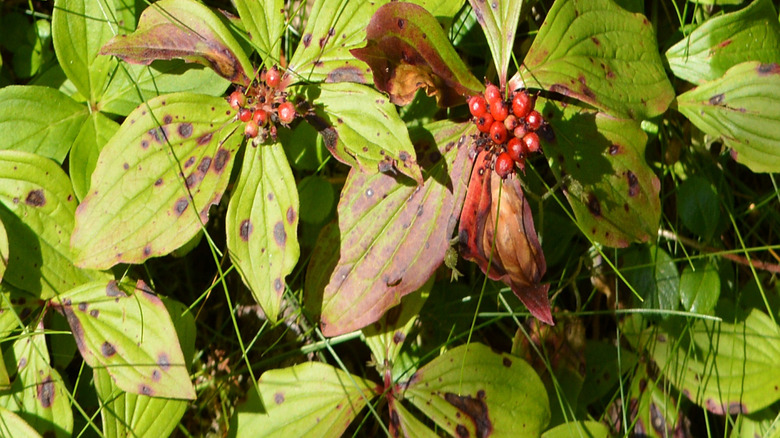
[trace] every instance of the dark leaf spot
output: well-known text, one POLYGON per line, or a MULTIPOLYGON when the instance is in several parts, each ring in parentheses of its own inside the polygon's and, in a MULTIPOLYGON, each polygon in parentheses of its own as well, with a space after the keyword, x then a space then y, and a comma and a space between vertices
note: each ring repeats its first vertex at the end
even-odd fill
POLYGON ((128 170, 130 166, 129 165, 126 161, 124 164, 123 162, 123 168, 124 170, 128 170))
POLYGON ((282 248, 286 243, 286 232, 283 224, 280 220, 280 222, 275 223, 273 232, 276 243, 282 248))
POLYGON ((268 202, 269 201, 273 201, 274 199, 274 194, 271 192, 270 191, 267 195, 268 202))
POLYGON ((36 207, 43 207, 46 203, 46 199, 44 193, 42 189, 36 189, 38 190, 33 190, 29 192, 24 202, 28 205, 36 207))
POLYGON ((640 189, 638 180, 636 176, 633 172, 629 170, 626 173, 627 178, 629 187, 629 196, 634 197, 638 195, 640 189))
POLYGON ((215 172, 219 174, 223 171, 226 164, 231 154, 224 148, 220 148, 217 152, 215 157, 214 168, 215 172))
POLYGON ((292 225, 296 219, 297 215, 295 211, 291 205, 287 210, 286 215, 286 219, 287 217, 288 224, 292 225))
POLYGON ((712 105, 719 105, 723 102, 724 98, 724 94, 720 93, 711 97, 708 102, 712 105))
POLYGON ((54 399, 56 394, 54 382, 49 374, 37 387, 37 396, 40 401, 41 406, 44 408, 50 408, 53 404, 54 399))
POLYGON ((202 173, 206 173, 210 167, 212 161, 210 157, 204 157, 201 161, 198 167, 198 171, 202 173))
POLYGON ((186 197, 182 197, 176 201, 174 208, 174 210, 177 215, 181 215, 187 208, 189 204, 189 202, 187 198, 186 197))
POLYGON ((239 235, 242 240, 246 242, 251 234, 253 230, 253 226, 250 219, 246 219, 241 222, 239 229, 239 235))
POLYGON ((99 310, 97 309, 92 309, 90 312, 90 316, 97 318, 99 315, 99 310))
POLYGON ((197 140, 197 144, 201 146, 204 145, 208 144, 211 140, 213 136, 213 132, 209 132, 200 136, 197 140))
POLYGON ((404 29, 405 25, 405 20, 401 19, 398 19, 397 24, 399 29, 404 29))
POLYGON ((154 390, 150 387, 149 386, 144 384, 140 384, 139 387, 138 393, 144 395, 149 396, 153 396, 154 394, 154 390))
POLYGON ((310 45, 312 37, 312 33, 308 33, 303 36, 302 41, 305 47, 307 47, 310 45))
POLYGON ((467 438, 469 437, 469 433, 467 429, 464 425, 460 424, 459 423, 456 427, 456 436, 459 438, 467 438))
POLYGON ((127 296, 118 286, 115 280, 112 280, 108 282, 106 289, 106 295, 110 297, 125 297, 127 296))
POLYGON ((194 164, 196 159, 193 155, 192 157, 188 158, 183 167, 186 169, 187 168, 188 168, 194 164))
POLYGON ((149 142, 146 140, 142 140, 141 145, 142 149, 147 149, 149 145, 149 142))
POLYGON ((283 284, 280 278, 276 278, 274 281, 274 288, 277 293, 281 293, 283 288, 283 284))
POLYGON ((595 37, 591 37, 591 39, 594 43, 594 44, 598 46, 600 45, 600 41, 595 37))
POLYGON ((148 130, 148 134, 158 143, 162 143, 166 141, 167 139, 167 133, 165 127, 159 127, 148 130))
POLYGON ((666 436, 666 421, 662 413, 658 407, 656 403, 650 403, 650 420, 652 428, 662 436, 666 436))
POLYGON ((162 375, 160 371, 156 369, 152 371, 152 380, 156 382, 159 381, 162 375))
POLYGON ((396 344, 401 344, 405 339, 405 334, 399 331, 396 331, 393 336, 393 342, 396 344))
POLYGON ((88 307, 88 304, 85 302, 80 302, 77 307, 78 309, 79 310, 83 312, 87 312, 86 311, 88 307))
POLYGON ((359 68, 352 66, 342 66, 335 69, 328 73, 325 82, 330 83, 344 82, 365 83, 366 81, 365 76, 359 68))
POLYGON ((274 400, 277 405, 280 404, 282 404, 285 400, 283 393, 279 392, 278 392, 274 394, 274 400))
POLYGON ((616 144, 611 144, 613 145, 610 145, 608 150, 610 155, 614 156, 620 153, 620 146, 616 144))
POLYGON ((505 367, 511 367, 512 363, 512 362, 509 358, 505 357, 504 357, 502 362, 505 367))
POLYGON ((177 130, 179 134, 182 138, 188 138, 192 135, 193 131, 193 125, 190 123, 180 123, 177 130))
POLYGON ((484 400, 486 395, 482 389, 477 394, 477 399, 468 395, 464 396, 460 396, 453 393, 444 393, 444 399, 473 420, 476 430, 478 438, 485 438, 491 435, 493 428, 488 413, 488 408, 484 400))
POLYGON ((173 120, 172 116, 170 115, 165 115, 163 119, 163 123, 167 125, 168 124, 170 124, 173 120))
POLYGON ((597 217, 601 217, 601 209, 599 201, 593 193, 588 195, 587 207, 590 213, 597 217))
POLYGON ((780 64, 776 63, 772 63, 770 64, 760 64, 757 68, 757 73, 762 76, 772 74, 780 74, 780 64))
POLYGON ((106 341, 101 346, 101 354, 105 357, 111 357, 116 354, 116 351, 114 346, 110 343, 106 341))
POLYGON ((144 257, 148 257, 151 255, 152 251, 151 246, 148 244, 144 247, 143 252, 144 257))
POLYGON ((160 353, 157 360, 157 364, 163 371, 167 371, 170 367, 170 360, 166 353, 160 353))
POLYGON ((162 185, 163 181, 163 179, 162 178, 158 178, 153 185, 158 186, 162 185))

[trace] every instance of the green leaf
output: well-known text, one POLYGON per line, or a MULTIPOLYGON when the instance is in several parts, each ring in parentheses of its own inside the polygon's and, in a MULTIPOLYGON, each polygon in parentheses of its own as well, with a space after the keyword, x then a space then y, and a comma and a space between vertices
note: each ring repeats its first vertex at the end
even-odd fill
POLYGON ((324 144, 322 137, 318 135, 317 131, 310 123, 300 123, 291 130, 285 129, 278 131, 278 137, 279 141, 283 146, 287 155, 290 165, 297 170, 305 170, 316 171, 331 156, 324 144))
POLYGON ((403 297, 398 305, 392 308, 381 318, 373 324, 363 328, 364 341, 371 351, 373 356, 373 361, 383 367, 394 364, 407 336, 412 328, 422 307, 426 301, 434 283, 432 277, 419 289, 403 297))
POLYGON ((388 0, 373 1, 321 0, 314 2, 308 16, 316 18, 308 20, 302 34, 301 41, 292 57, 288 69, 293 73, 293 81, 316 82, 340 82, 344 81, 364 83, 370 82, 370 70, 366 64, 352 56, 349 50, 362 44, 366 35, 366 24, 374 12, 388 0))
POLYGON ((119 124, 98 112, 94 112, 87 118, 74 142, 69 158, 69 171, 75 194, 79 199, 83 199, 88 192, 91 175, 95 168, 99 154, 103 147, 119 128, 119 124))
POLYGON ((644 159, 646 136, 636 121, 616 119, 603 113, 579 108, 573 105, 563 106, 555 101, 541 100, 537 103, 553 130, 553 141, 543 141, 543 147, 553 172, 563 184, 564 193, 569 201, 580 228, 588 237, 596 242, 613 247, 626 247, 631 242, 643 242, 655 237, 661 213, 659 196, 660 182, 644 159))
POLYGON ((214 69, 216 73, 232 82, 247 85, 254 70, 250 61, 227 27, 214 12, 204 5, 194 0, 161 0, 148 7, 142 14, 136 31, 131 35, 114 37, 102 47, 100 53, 104 55, 115 55, 130 63, 149 65, 154 60, 179 58, 189 62, 198 63, 214 69))
POLYGON ((23 328, 27 322, 35 316, 36 310, 42 310, 45 306, 45 302, 39 299, 30 293, 16 288, 5 282, 0 283, 0 340, 4 339, 14 331, 23 328))
POLYGON ((24 152, 0 151, 0 218, 7 231, 10 258, 4 280, 16 287, 32 293, 37 297, 47 299, 83 283, 101 278, 103 273, 78 269, 73 264, 73 259, 69 244, 70 232, 73 226, 76 203, 68 178, 59 166, 47 158, 24 152))
POLYGON ((304 178, 298 183, 298 191, 301 201, 300 217, 301 221, 315 224, 323 222, 329 215, 334 206, 335 196, 333 186, 323 177, 316 175, 312 175, 304 178))
POLYGON ((239 406, 230 426, 230 436, 340 437, 368 400, 378 394, 375 383, 347 373, 326 364, 315 362, 308 362, 287 368, 266 371, 257 382, 262 399, 254 389, 249 390, 249 398, 245 404, 239 406))
POLYGON ((10 86, 0 89, 0 99, 3 103, 0 107, 0 138, 4 139, 0 145, 0 149, 6 149, 30 152, 48 157, 62 163, 88 114, 87 108, 56 90, 41 86, 10 86))
POLYGON ((622 271, 625 279, 644 301, 640 304, 642 308, 661 311, 661 318, 665 317, 662 311, 667 310, 676 310, 680 302, 679 275, 673 260, 666 251, 655 246, 644 245, 630 249, 625 257, 622 271))
POLYGON ((388 401, 390 413, 390 436, 399 436, 419 438, 435 438, 439 436, 421 422, 412 414, 399 402, 394 397, 388 397, 388 401))
POLYGON ((147 66, 141 65, 120 65, 97 106, 100 111, 125 116, 142 103, 160 95, 186 91, 213 96, 222 96, 230 83, 218 75, 211 69, 198 65, 187 64, 179 59, 169 61, 156 61, 147 66))
POLYGON ((604 396, 614 389, 623 375, 636 365, 637 357, 628 350, 621 347, 621 351, 612 343, 601 341, 589 341, 585 346, 584 354, 585 356, 586 372, 578 402, 579 406, 587 406, 604 396))
POLYGON ((720 278, 717 265, 711 258, 699 259, 692 261, 693 268, 690 265, 685 267, 680 278, 680 296, 683 307, 688 311, 703 314, 708 314, 712 313, 720 295, 720 278))
POLYGON ((678 215, 683 224, 691 231, 702 237, 706 241, 711 240, 718 226, 720 215, 720 199, 715 188, 707 179, 697 176, 692 176, 678 186, 677 201, 677 207, 678 215))
POLYGON ((109 438, 118 438, 132 436, 151 436, 164 437, 169 436, 176 427, 186 410, 188 401, 128 393, 120 389, 105 368, 94 368, 94 383, 101 405, 102 429, 105 436, 109 438))
MULTIPOLYGON (((361 328, 377 320, 390 308, 398 304, 403 296, 420 288, 443 261, 465 195, 471 162, 468 158, 467 138, 474 125, 463 123, 442 122, 428 126, 416 142, 423 158, 434 159, 427 168, 427 178, 422 186, 404 185, 391 176, 381 173, 370 175, 352 170, 342 191, 338 208, 339 228, 341 244, 337 263, 322 294, 321 324, 324 335, 333 336, 361 328)), ((307 292, 315 295, 320 292, 311 290, 307 292)))
POLYGON ((544 89, 576 98, 617 117, 641 120, 663 113, 674 98, 674 92, 665 72, 658 50, 652 25, 644 16, 627 12, 609 0, 559 0, 554 3, 528 53, 520 70, 510 82, 511 89, 528 87, 544 89))
POLYGON ((92 176, 90 192, 78 207, 75 227, 71 241, 76 262, 80 266, 107 268, 118 263, 140 263, 151 257, 165 255, 188 242, 207 221, 210 206, 219 202, 227 185, 236 151, 243 136, 234 135, 238 123, 233 123, 235 114, 224 99, 187 93, 179 93, 154 98, 129 115, 118 131, 104 147, 92 176))
POLYGON ((421 6, 432 14, 442 25, 445 30, 449 28, 455 16, 462 8, 466 0, 411 0, 410 2, 421 6))
POLYGON ((9 263, 10 258, 9 251, 9 241, 5 227, 0 220, 0 281, 1 281, 9 263))
POLYGON ((407 105, 412 101, 418 89, 423 88, 429 96, 436 95, 438 104, 443 107, 455 105, 463 102, 463 96, 476 95, 484 90, 484 85, 473 76, 451 44, 435 17, 423 8, 412 3, 391 2, 378 9, 371 19, 367 29, 367 43, 365 47, 352 50, 352 54, 368 64, 371 68, 375 85, 379 90, 389 94, 391 102, 397 105, 407 105))
POLYGON ((130 281, 118 282, 112 280, 85 284, 59 296, 53 305, 65 315, 84 361, 91 367, 105 369, 120 389, 130 393, 156 397, 195 399, 195 394, 181 350, 176 332, 164 304, 151 292, 142 280, 135 285, 130 281))
POLYGON ((10 410, 0 407, 0 418, 3 418, 0 422, 0 436, 17 437, 39 438, 42 436, 19 416, 10 410))
POLYGON ((780 427, 775 420, 777 416, 777 409, 767 408, 752 414, 739 414, 735 420, 730 438, 747 438, 766 437, 777 438, 780 434, 780 427))
POLYGON ((245 153, 242 170, 229 204, 226 221, 227 227, 227 243, 231 259, 268 319, 276 322, 285 288, 285 278, 294 268, 300 253, 297 235, 299 204, 295 181, 281 145, 276 143, 272 145, 248 146, 245 153))
POLYGON ((541 436, 543 438, 559 438, 580 437, 595 438, 602 437, 607 438, 612 436, 608 427, 600 422, 592 421, 571 421, 557 426, 544 432, 541 436))
POLYGON ((757 0, 738 11, 722 15, 708 20, 676 44, 666 51, 666 57, 675 76, 693 83, 698 84, 717 79, 724 75, 728 69, 738 64, 749 61, 759 61, 763 63, 780 62, 780 26, 774 6, 770 0, 757 0))
POLYGON ((327 148, 338 160, 353 167, 357 166, 362 172, 371 173, 395 169, 422 184, 422 176, 416 160, 416 156, 404 123, 398 115, 394 105, 388 101, 386 96, 361 84, 337 83, 308 88, 305 93, 312 98, 316 111, 316 116, 310 115, 306 117, 322 134, 327 148))
POLYGON ((520 358, 506 354, 495 353, 485 345, 475 343, 460 346, 448 351, 424 366, 411 377, 403 395, 417 408, 436 422, 438 426, 454 436, 469 436, 484 437, 489 436, 538 437, 549 421, 550 415, 547 393, 541 380, 532 367, 520 358))
POLYGON ((74 84, 78 90, 91 103, 97 102, 102 94, 110 74, 116 64, 113 58, 98 56, 101 46, 119 31, 115 22, 116 12, 113 1, 101 0, 56 0, 52 20, 52 28, 54 45, 59 63, 67 76, 74 84))
POLYGON ((33 332, 13 342, 13 348, 5 352, 5 362, 14 366, 16 375, 10 391, 4 391, 0 398, 0 406, 15 412, 41 435, 61 438, 70 437, 73 430, 73 419, 71 403, 65 384, 57 370, 49 366, 50 360, 42 325, 33 332))
MULTIPOLYGON (((234 4, 243 24, 246 28, 252 43, 259 50, 261 57, 272 64, 278 63, 281 57, 281 40, 285 27, 285 0, 264 0, 260 1, 244 0, 236 0, 234 4)), ((314 22, 320 19, 318 15, 308 15, 315 18, 314 22)))
POLYGON ((780 98, 780 64, 762 64, 758 62, 745 62, 730 69, 720 78, 702 85, 679 96, 678 101, 679 111, 701 130, 711 136, 722 137, 725 144, 733 149, 736 161, 745 165, 755 172, 780 172, 780 106, 775 104, 780 98))
POLYGON ((477 19, 485 34, 499 76, 501 89, 505 89, 509 64, 512 58, 512 49, 514 44, 518 21, 524 0, 494 0, 490 1, 480 0, 469 0, 477 19))
POLYGON ((638 345, 650 352, 664 376, 678 389, 696 404, 718 415, 756 412, 780 400, 780 393, 775 388, 780 386, 780 375, 775 371, 780 360, 780 328, 765 314, 753 308, 745 319, 732 323, 696 320, 679 327, 668 325, 655 332, 651 328, 639 333, 625 333, 632 337, 636 336, 638 345))

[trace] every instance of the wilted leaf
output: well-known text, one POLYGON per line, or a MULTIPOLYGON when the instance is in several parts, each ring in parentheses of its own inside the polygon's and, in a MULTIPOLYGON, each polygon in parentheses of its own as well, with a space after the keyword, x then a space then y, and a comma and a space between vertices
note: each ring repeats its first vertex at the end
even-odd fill
POLYGON ((684 308, 688 311, 703 314, 707 314, 712 313, 720 295, 721 283, 717 265, 711 258, 699 259, 692 261, 692 266, 687 266, 683 269, 679 285, 681 301, 684 308))
POLYGON ((148 288, 141 280, 136 286, 129 282, 117 282, 112 280, 85 284, 59 296, 53 305, 65 315, 84 361, 93 368, 102 368, 106 370, 119 388, 130 393, 156 397, 195 399, 195 394, 181 350, 176 332, 164 304, 148 288))
POLYGON ((232 421, 234 426, 230 428, 230 436, 329 437, 340 438, 347 427, 369 400, 379 393, 375 383, 347 373, 326 364, 315 362, 308 362, 287 368, 266 371, 257 382, 263 400, 259 399, 256 389, 250 389, 248 401, 239 407, 232 421))
POLYGON ((221 76, 233 82, 248 85, 253 72, 252 65, 243 50, 224 23, 206 6, 194 0, 161 0, 148 7, 142 14, 138 24, 138 28, 133 34, 116 36, 103 46, 100 53, 104 55, 114 55, 130 63, 149 65, 154 60, 179 58, 189 62, 199 63, 213 69, 221 76))
POLYGON ((676 76, 693 83, 702 83, 719 78, 730 68, 743 62, 758 61, 765 63, 780 63, 780 23, 777 19, 777 13, 770 0, 757 0, 738 11, 711 18, 668 50, 666 54, 670 67, 676 76))
POLYGON ((76 268, 73 264, 73 257, 69 245, 70 231, 73 226, 76 203, 68 178, 59 166, 47 158, 24 152, 0 151, 0 218, 7 232, 10 256, 4 280, 16 287, 29 292, 42 299, 48 299, 77 285, 100 278, 103 274, 76 268))
POLYGON ((236 150, 242 137, 235 134, 234 112, 224 99, 186 93, 155 97, 131 113, 111 140, 104 146, 92 177, 90 192, 79 205, 72 241, 74 255, 78 265, 107 268, 118 263, 140 263, 151 257, 165 255, 188 242, 208 219, 210 205, 218 203, 227 185, 236 150))
POLYGON ((374 12, 388 0, 368 1, 330 0, 315 1, 308 16, 316 18, 308 20, 300 42, 290 61, 289 69, 293 73, 293 81, 322 82, 347 82, 370 83, 370 70, 366 64, 352 56, 349 50, 363 43, 366 33, 366 23, 374 12))
MULTIPOLYGON (((234 3, 237 11, 253 45, 258 48, 261 56, 267 63, 276 64, 280 58, 282 44, 281 39, 285 26, 285 0, 264 0, 260 1, 244 0, 236 0, 234 3)), ((315 18, 314 22, 319 20, 318 15, 308 15, 315 18)))
POLYGON ((450 106, 463 102, 463 96, 479 94, 485 87, 472 75, 455 50, 437 21, 430 13, 423 8, 411 3, 393 2, 380 7, 372 17, 367 29, 367 46, 351 50, 352 54, 370 65, 373 75, 375 86, 380 90, 390 94, 390 100, 396 105, 405 105, 411 102, 417 90, 422 87, 430 97, 435 95, 440 106, 450 106))
POLYGON ((540 88, 577 98, 617 117, 641 120, 663 113, 674 98, 674 91, 669 81, 660 58, 652 25, 644 16, 627 12, 609 0, 561 0, 554 3, 528 53, 520 70, 510 82, 511 89, 523 87, 540 88))
POLYGON ((775 104, 780 98, 780 64, 762 64, 758 62, 745 62, 730 69, 720 78, 702 85, 679 96, 678 101, 679 111, 701 130, 714 137, 722 137, 726 145, 733 149, 736 161, 745 165, 755 172, 780 172, 780 106, 775 104))
POLYGON ((0 123, 0 149, 5 149, 29 152, 51 158, 60 163, 64 160, 82 125, 89 113, 87 108, 56 90, 41 86, 16 86, 12 85, 0 89, 0 123))
POLYGON ((502 179, 491 169, 487 153, 483 150, 478 154, 472 171, 465 202, 460 216, 459 239, 461 254, 465 259, 474 261, 489 278, 502 281, 511 287, 513 292, 523 303, 534 317, 548 324, 554 324, 547 294, 550 284, 539 284, 546 270, 546 263, 536 233, 530 208, 517 178, 502 179))
POLYGON ((90 179, 98 159, 99 154, 103 147, 119 128, 119 124, 99 112, 93 112, 88 117, 75 140, 69 158, 69 172, 75 194, 79 199, 83 199, 89 188, 90 179))
POLYGON ((97 55, 101 46, 120 30, 112 21, 116 19, 116 10, 113 2, 106 0, 56 0, 52 17, 52 25, 53 41, 59 63, 66 75, 73 83, 79 92, 91 103, 97 102, 105 89, 105 85, 116 63, 114 59, 97 55))
POLYGON ((754 308, 745 318, 732 323, 698 320, 690 321, 684 326, 672 326, 673 320, 656 333, 651 328, 639 333, 627 333, 630 339, 638 336, 634 342, 650 352, 664 376, 694 403, 718 415, 756 412, 780 400, 780 393, 775 388, 780 386, 780 375, 775 371, 780 359, 780 329, 768 316, 754 308))
POLYGON ((297 233, 299 205, 295 181, 281 145, 276 143, 272 145, 248 146, 245 153, 242 170, 229 204, 226 221, 227 227, 227 243, 231 259, 268 319, 276 322, 285 288, 285 278, 294 268, 299 256, 297 233))
POLYGON ((656 235, 661 212, 659 195, 660 181, 645 162, 644 153, 647 138, 637 122, 613 118, 603 113, 588 110, 569 105, 565 107, 554 101, 544 101, 542 112, 553 129, 554 139, 541 142, 552 170, 558 179, 562 180, 564 193, 569 201, 580 228, 591 239, 604 245, 615 247, 626 247, 632 242, 643 242, 656 235))
POLYGON ((0 436, 17 437, 39 438, 42 436, 20 417, 10 410, 0 407, 0 418, 3 418, 0 422, 0 436))
POLYGON ((458 347, 446 352, 418 370, 406 384, 403 396, 437 423, 439 427, 454 436, 486 437, 491 436, 538 437, 549 421, 550 415, 547 393, 539 377, 525 361, 512 355, 495 353, 489 347, 475 343, 458 347))
POLYGON ((485 34, 499 77, 501 89, 505 89, 509 64, 511 59, 519 17, 524 1, 520 0, 469 0, 477 19, 485 34))
POLYGON ((322 135, 326 146, 336 159, 367 173, 399 171, 422 184, 422 177, 417 161, 414 149, 409 139, 405 124, 398 115, 394 105, 388 101, 386 96, 361 84, 339 83, 337 84, 323 84, 307 89, 316 108, 316 115, 308 114, 307 119, 322 135))
MULTIPOLYGON (((321 318, 322 331, 328 337, 361 328, 379 319, 387 310, 400 302, 401 297, 420 288, 443 261, 464 195, 470 162, 467 158, 467 137, 474 129, 473 125, 442 122, 428 127, 428 137, 419 140, 418 150, 435 158, 423 186, 403 185, 391 176, 380 173, 367 175, 352 169, 342 193, 338 209, 341 246, 337 264, 324 291, 321 318)), ((315 296, 320 291, 308 291, 315 296)))

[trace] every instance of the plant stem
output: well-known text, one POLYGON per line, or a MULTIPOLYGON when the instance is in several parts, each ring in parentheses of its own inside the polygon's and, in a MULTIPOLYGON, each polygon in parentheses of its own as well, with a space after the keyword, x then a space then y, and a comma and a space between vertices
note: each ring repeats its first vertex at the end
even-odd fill
POLYGON ((688 238, 660 228, 658 232, 659 237, 669 240, 677 241, 684 244, 695 248, 700 251, 707 253, 715 254, 732 261, 747 266, 751 266, 755 268, 775 273, 780 273, 780 265, 758 260, 752 260, 747 258, 730 252, 726 252, 700 243, 688 238))

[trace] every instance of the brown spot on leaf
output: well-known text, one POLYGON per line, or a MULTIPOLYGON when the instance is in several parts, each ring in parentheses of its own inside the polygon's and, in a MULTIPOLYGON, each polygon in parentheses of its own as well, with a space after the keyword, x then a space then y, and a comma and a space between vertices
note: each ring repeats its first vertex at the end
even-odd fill
POLYGON ((83 312, 87 312, 86 311, 88 307, 88 304, 85 302, 80 302, 77 307, 78 309, 79 310, 83 312))
POLYGON ((405 26, 405 20, 401 19, 398 19, 397 24, 399 29, 403 30, 405 26))
POLYGON ((190 123, 180 123, 177 129, 179 135, 183 138, 188 138, 192 135, 193 131, 193 125, 190 123))
POLYGON ((286 232, 283 223, 280 221, 274 225, 273 235, 274 233, 274 238, 277 244, 282 248, 286 243, 286 232))
POLYGON ((201 161, 197 168, 199 172, 204 173, 205 173, 209 170, 212 160, 210 157, 204 157, 201 161))
POLYGON ((116 354, 116 350, 114 346, 110 343, 106 341, 101 345, 101 353, 104 357, 108 358, 111 357, 116 354))
POLYGON ((153 381, 157 382, 161 379, 162 375, 160 371, 156 369, 152 371, 152 376, 151 376, 153 381))
POLYGON ((724 94, 720 93, 711 97, 708 102, 712 105, 719 105, 723 102, 724 98, 724 94))
POLYGON ((253 230, 253 226, 250 219, 246 219, 241 222, 239 229, 239 235, 242 240, 246 242, 251 234, 253 230))
POLYGON ((283 393, 279 392, 278 392, 274 394, 274 400, 277 405, 282 404, 285 400, 283 393))
POLYGON ((167 137, 167 132, 166 128, 161 126, 161 127, 154 128, 149 130, 148 133, 157 143, 162 143, 166 141, 168 136, 167 137))
POLYGON ((230 152, 223 148, 220 148, 217 152, 215 157, 214 166, 214 171, 218 174, 222 172, 230 156, 230 152))
POLYGON ((628 191, 630 197, 634 197, 638 195, 640 189, 638 180, 636 176, 632 171, 628 170, 626 173, 626 175, 629 187, 629 193, 628 191))
POLYGON ((509 358, 505 357, 504 357, 502 361, 503 365, 508 368, 511 367, 512 363, 512 362, 509 358))
POLYGON ((393 342, 396 344, 400 344, 405 341, 405 336, 403 332, 397 331, 396 331, 393 336, 393 342))
POLYGON ((297 215, 293 207, 291 206, 287 208, 286 216, 288 224, 292 225, 296 219, 297 215))
POLYGON ((283 288, 283 284, 280 278, 276 278, 274 282, 274 288, 277 293, 281 293, 283 288))
POLYGON ((213 132, 208 132, 198 137, 197 141, 196 141, 198 145, 202 146, 208 144, 211 140, 213 136, 213 132))
POLYGON ((49 374, 40 384, 37 385, 37 398, 39 399, 41 406, 46 409, 51 407, 55 398, 56 392, 54 382, 49 374))
POLYGON ((127 295, 119 288, 117 283, 114 279, 108 282, 106 289, 106 295, 110 297, 126 297, 127 295))
POLYGON ((172 123, 173 119, 173 117, 169 114, 167 115, 165 115, 163 119, 163 123, 167 125, 168 124, 172 123))
POLYGON ((303 36, 302 41, 304 47, 308 48, 309 44, 310 45, 312 37, 312 35, 311 33, 307 33, 303 36))
POLYGON ((157 360, 157 364, 163 371, 167 371, 170 367, 170 360, 166 353, 160 353, 158 356, 157 360))
POLYGON ((99 315, 99 310, 97 309, 92 309, 90 312, 90 316, 97 318, 99 315))
POLYGON ((184 196, 177 200, 174 206, 174 212, 178 215, 180 216, 187 208, 189 204, 189 200, 184 196))
POLYGON ((462 424, 458 424, 455 431, 456 433, 457 438, 467 438, 469 437, 469 433, 467 428, 463 425, 462 424))
POLYGON ((364 74, 359 68, 352 66, 342 66, 335 69, 328 73, 325 82, 329 83, 344 82, 364 83, 367 82, 364 74))
POLYGON ((769 64, 761 64, 757 67, 756 71, 760 76, 764 76, 772 74, 780 74, 780 65, 777 63, 773 63, 769 64))
POLYGON ((142 140, 141 145, 142 149, 147 149, 149 145, 149 142, 146 140, 142 140))
POLYGON ((616 144, 611 144, 613 145, 610 145, 608 150, 610 155, 614 156, 620 153, 620 146, 616 144))
POLYGON ((445 393, 443 399, 471 418, 474 423, 478 438, 485 438, 491 435, 493 428, 488 413, 488 408, 485 402, 485 391, 479 390, 476 398, 467 395, 463 397, 453 393, 445 393))
POLYGON ((185 169, 190 167, 195 163, 196 159, 194 156, 192 156, 186 160, 183 166, 185 169))
POLYGON ((126 161, 124 164, 123 162, 123 168, 124 170, 128 170, 130 166, 129 165, 126 161))
POLYGON ((44 193, 42 189, 37 189, 29 192, 25 200, 25 204, 35 207, 43 207, 46 203, 46 199, 44 193))
POLYGON ((140 384, 138 388, 138 393, 143 395, 150 396, 154 396, 155 393, 153 389, 147 385, 143 384, 140 384))
POLYGON ((597 217, 601 217, 601 209, 599 201, 593 193, 588 195, 587 207, 591 214, 597 217))
POLYGON ((600 45, 600 41, 595 37, 591 37, 591 39, 596 46, 599 46, 600 45))
POLYGON ((162 178, 158 178, 153 185, 158 186, 162 185, 163 181, 163 179, 162 178))

